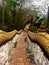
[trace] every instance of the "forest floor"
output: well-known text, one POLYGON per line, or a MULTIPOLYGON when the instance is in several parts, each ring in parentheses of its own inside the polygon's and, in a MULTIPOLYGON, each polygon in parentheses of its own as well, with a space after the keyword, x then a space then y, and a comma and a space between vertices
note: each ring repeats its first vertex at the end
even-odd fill
MULTIPOLYGON (((49 61, 47 58, 44 54, 43 50, 41 49, 41 47, 39 46, 39 44, 36 43, 34 43, 34 41, 30 41, 35 39, 40 42, 45 50, 47 51, 47 50, 49 50, 49 44, 48 43, 49 43, 49 34, 45 33, 42 32, 42 33, 33 33, 29 31, 29 32, 26 30, 25 31, 19 31, 18 33, 16 30, 11 32, 7 33, 3 31, 0 32, 0 40, 5 41, 8 40, 10 38, 10 41, 5 42, 7 43, 2 45, 2 46, 0 47, 0 65, 49 65, 49 61), (15 36, 13 37, 14 34, 15 36), (13 38, 12 40, 11 38, 13 38), (46 46, 44 44, 46 44, 46 46), (1 36, 2 33, 2 36, 1 36), (3 33, 5 33, 3 34, 3 33), (3 36, 4 35, 4 37, 3 36), (4 37, 6 37, 4 38, 4 37), (47 40, 45 41, 45 40, 47 40), (45 43, 43 44, 43 43, 45 43), (27 50, 27 49, 29 49, 27 50), (46 50, 46 49, 48 49, 46 50), (28 51, 30 51, 28 52, 28 51), (41 58, 39 59, 39 58, 41 58), (16 35, 15 35, 16 34, 16 35), (39 35, 39 36, 38 35, 39 35), (43 41, 44 40, 44 41, 43 41), (44 45, 44 46, 43 45, 44 45)), ((49 51, 48 51, 49 54, 49 51)))

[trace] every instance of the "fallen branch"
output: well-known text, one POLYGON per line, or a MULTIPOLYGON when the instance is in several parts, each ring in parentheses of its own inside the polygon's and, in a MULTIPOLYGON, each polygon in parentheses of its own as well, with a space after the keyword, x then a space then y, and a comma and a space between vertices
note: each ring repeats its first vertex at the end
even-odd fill
POLYGON ((19 32, 16 30, 12 30, 14 31, 8 32, 0 31, 0 45, 1 45, 6 42, 12 39, 16 34, 17 33, 19 32), (1 32, 2 32, 2 33, 1 34, 1 32))
POLYGON ((38 42, 39 44, 46 52, 49 57, 49 40, 48 41, 49 37, 46 36, 49 36, 47 33, 45 36, 41 36, 44 35, 43 33, 34 33, 30 31, 28 32, 28 35, 30 37, 30 39, 35 41, 38 42), (41 35, 40 34, 41 34, 41 35), (47 37, 47 38, 46 37, 47 37), (48 38, 48 39, 47 39, 48 38))

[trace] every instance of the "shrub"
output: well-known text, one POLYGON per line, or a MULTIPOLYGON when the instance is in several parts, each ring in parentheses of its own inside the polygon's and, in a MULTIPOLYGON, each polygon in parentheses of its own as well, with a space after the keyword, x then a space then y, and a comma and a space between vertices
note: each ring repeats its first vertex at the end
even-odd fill
POLYGON ((29 30, 33 32, 35 32, 37 30, 36 26, 32 26, 34 25, 30 26, 30 29, 29 30))
POLYGON ((1 30, 6 31, 8 32, 9 30, 8 26, 2 26, 4 27, 0 27, 1 30))

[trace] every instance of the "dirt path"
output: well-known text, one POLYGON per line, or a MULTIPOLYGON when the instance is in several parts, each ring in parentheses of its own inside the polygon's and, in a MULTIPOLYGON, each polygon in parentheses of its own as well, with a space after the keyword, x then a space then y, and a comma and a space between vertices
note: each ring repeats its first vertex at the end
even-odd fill
POLYGON ((14 52, 12 55, 12 60, 10 64, 11 65, 32 65, 34 64, 30 63, 29 58, 28 60, 26 56, 25 45, 26 43, 24 41, 27 35, 25 35, 27 34, 23 32, 23 34, 22 32, 18 40, 17 41, 17 45, 15 49, 13 50, 14 52))

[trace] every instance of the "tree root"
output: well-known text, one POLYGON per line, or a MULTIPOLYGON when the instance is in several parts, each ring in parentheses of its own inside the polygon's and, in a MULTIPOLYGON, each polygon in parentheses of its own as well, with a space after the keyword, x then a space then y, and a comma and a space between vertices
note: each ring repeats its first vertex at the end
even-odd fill
POLYGON ((17 30, 12 30, 14 31, 8 32, 0 31, 0 45, 1 45, 6 42, 12 39, 18 32, 17 30))
POLYGON ((45 33, 34 33, 30 31, 28 31, 28 35, 32 41, 34 41, 38 42, 39 45, 44 49, 48 56, 49 56, 49 34, 45 33))

